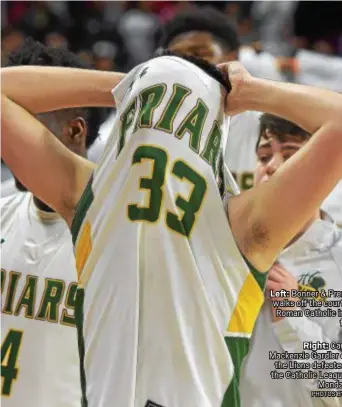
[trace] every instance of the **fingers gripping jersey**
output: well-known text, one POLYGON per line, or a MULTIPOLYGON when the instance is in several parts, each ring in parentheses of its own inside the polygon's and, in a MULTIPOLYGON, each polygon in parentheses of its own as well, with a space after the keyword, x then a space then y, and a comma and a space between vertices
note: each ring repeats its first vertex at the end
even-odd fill
POLYGON ((74 220, 73 231, 77 239, 75 247, 80 286, 78 316, 82 363, 83 405, 91 407, 144 407, 148 406, 177 407, 191 406, 202 407, 238 406, 237 386, 240 361, 246 353, 254 322, 263 300, 263 276, 254 272, 255 278, 238 250, 228 224, 220 193, 224 138, 228 124, 223 114, 222 91, 219 84, 196 66, 179 58, 162 56, 133 70, 113 92, 119 112, 113 133, 97 168, 81 200, 74 220), (119 154, 116 159, 115 148, 117 141, 119 154))

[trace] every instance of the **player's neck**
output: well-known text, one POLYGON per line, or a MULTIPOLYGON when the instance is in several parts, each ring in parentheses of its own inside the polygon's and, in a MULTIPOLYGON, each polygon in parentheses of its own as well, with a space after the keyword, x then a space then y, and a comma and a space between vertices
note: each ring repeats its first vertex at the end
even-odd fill
POLYGON ((287 246, 287 247, 291 245, 299 239, 308 229, 315 221, 322 218, 320 209, 318 209, 310 219, 295 237, 291 240, 287 246))
POLYGON ((55 211, 43 202, 38 199, 37 197, 33 197, 34 203, 36 207, 40 210, 44 212, 49 212, 53 213, 55 211))

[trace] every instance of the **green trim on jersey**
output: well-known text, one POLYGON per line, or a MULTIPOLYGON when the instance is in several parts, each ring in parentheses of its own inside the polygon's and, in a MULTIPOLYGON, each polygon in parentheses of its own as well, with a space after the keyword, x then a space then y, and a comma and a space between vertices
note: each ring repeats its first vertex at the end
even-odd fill
POLYGON ((221 407, 240 407, 240 398, 239 389, 240 375, 242 362, 248 352, 249 348, 249 338, 235 337, 225 337, 225 341, 227 346, 234 365, 234 375, 231 381, 225 394, 222 402, 221 407))
POLYGON ((93 191, 92 190, 93 174, 92 174, 84 191, 77 206, 71 227, 72 240, 74 245, 75 245, 81 226, 89 208, 94 199, 93 191))
POLYGON ((86 394, 86 378, 84 366, 85 349, 83 331, 83 322, 84 318, 83 313, 84 298, 85 294, 84 289, 78 288, 77 290, 75 302, 75 320, 77 331, 78 342, 78 346, 80 361, 80 369, 81 391, 81 407, 88 407, 88 402, 86 394))
MULTIPOLYGON (((240 249, 236 242, 237 247, 240 253, 240 254, 247 265, 251 273, 257 282, 260 287, 263 292, 264 290, 268 274, 268 272, 261 272, 254 267, 243 254, 240 249)), ((232 229, 228 210, 225 210, 227 217, 229 226, 232 231, 232 229)))
POLYGON ((268 272, 261 272, 256 269, 247 259, 240 251, 240 252, 250 271, 253 276, 257 282, 262 291, 264 291, 267 278, 268 274, 268 272))
MULTIPOLYGON (((230 355, 232 359, 234 367, 234 375, 231 381, 225 394, 222 402, 221 407, 240 407, 240 397, 239 388, 241 369, 242 363, 246 355, 248 354, 250 338, 240 337, 225 337, 225 341, 230 355)), ((268 274, 269 273, 263 273, 257 270, 246 258, 240 251, 242 257, 246 263, 252 275, 260 287, 263 292, 264 290, 268 274)))

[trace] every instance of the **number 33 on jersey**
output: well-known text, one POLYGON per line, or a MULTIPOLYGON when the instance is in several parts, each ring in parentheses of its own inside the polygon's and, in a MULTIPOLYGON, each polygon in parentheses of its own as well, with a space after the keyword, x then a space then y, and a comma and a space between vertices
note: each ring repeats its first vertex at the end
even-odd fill
POLYGON ((73 225, 77 268, 79 276, 79 293, 76 319, 79 331, 82 371, 83 407, 106 407, 114 401, 117 406, 140 407, 153 404, 164 407, 196 406, 201 407, 236 407, 230 401, 238 400, 236 379, 258 311, 263 301, 263 276, 250 268, 242 257, 232 235, 221 198, 229 186, 224 183, 223 158, 228 130, 228 120, 223 113, 222 99, 224 95, 219 83, 193 64, 177 58, 162 57, 132 71, 114 91, 118 115, 111 138, 78 207, 73 225))

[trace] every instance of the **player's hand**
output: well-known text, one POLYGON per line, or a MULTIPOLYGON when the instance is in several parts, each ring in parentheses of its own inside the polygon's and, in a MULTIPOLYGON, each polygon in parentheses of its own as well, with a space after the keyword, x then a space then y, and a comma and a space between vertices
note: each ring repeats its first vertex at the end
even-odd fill
POLYGON ((278 291, 282 289, 289 291, 294 290, 298 290, 298 283, 295 277, 290 273, 279 263, 275 263, 270 270, 266 284, 266 290, 268 291, 272 289, 274 291, 278 291))
POLYGON ((232 61, 234 62, 230 62, 217 65, 217 67, 223 74, 231 84, 231 91, 226 95, 225 113, 231 116, 242 112, 248 109, 246 105, 245 94, 245 90, 253 79, 252 75, 245 69, 241 63, 237 61, 232 61))
MULTIPOLYGON (((295 277, 290 273, 279 263, 275 263, 272 267, 269 272, 268 278, 266 282, 266 296, 269 298, 271 289, 273 293, 284 289, 291 293, 291 290, 298 290, 298 283, 295 277)), ((275 307, 272 306, 273 318, 273 323, 283 319, 282 317, 277 317, 275 311, 275 307)), ((281 307, 277 306, 278 309, 290 310, 294 310, 294 307, 281 307)), ((285 298, 277 297, 278 298, 273 297, 272 301, 279 301, 285 298)), ((285 297, 290 301, 297 301, 297 298, 285 297)))

